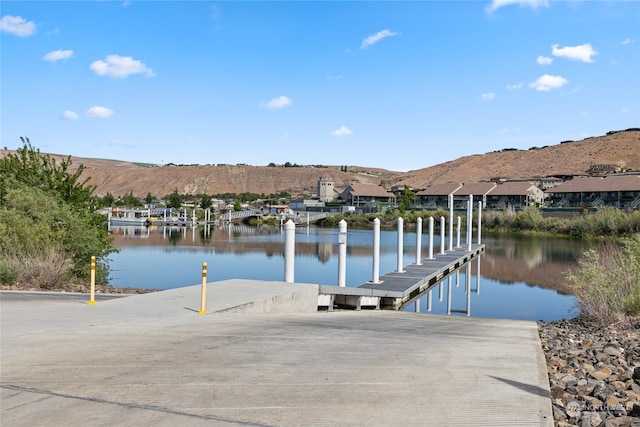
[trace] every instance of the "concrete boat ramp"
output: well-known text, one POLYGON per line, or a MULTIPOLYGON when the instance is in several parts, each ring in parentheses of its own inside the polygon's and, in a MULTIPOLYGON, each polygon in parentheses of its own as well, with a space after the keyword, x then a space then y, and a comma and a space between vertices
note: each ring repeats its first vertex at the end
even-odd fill
POLYGON ((546 367, 535 322, 445 316, 381 310, 349 311, 317 311, 319 285, 241 280, 230 280, 207 284, 207 315, 200 314, 200 285, 147 294, 113 298, 98 296, 96 305, 87 305, 87 295, 1 292, 1 378, 0 423, 3 427, 22 426, 366 426, 553 426, 546 367))

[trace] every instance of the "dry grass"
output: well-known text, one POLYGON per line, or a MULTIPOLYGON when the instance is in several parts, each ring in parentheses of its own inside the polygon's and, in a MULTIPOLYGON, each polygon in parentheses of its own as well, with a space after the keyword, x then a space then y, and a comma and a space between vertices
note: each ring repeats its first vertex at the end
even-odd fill
POLYGON ((640 236, 636 235, 634 238, 624 239, 622 246, 614 241, 608 241, 597 249, 592 249, 584 253, 578 261, 578 268, 566 273, 566 277, 576 296, 581 315, 601 325, 605 325, 620 321, 628 316, 640 316, 640 236))
POLYGON ((507 151, 500 151, 479 155, 466 156, 449 162, 418 170, 408 172, 398 178, 394 184, 404 184, 417 188, 436 183, 486 181, 496 177, 519 178, 529 179, 534 177, 558 175, 584 175, 592 164, 617 164, 640 171, 640 131, 631 131, 612 134, 561 144, 550 145, 544 148, 507 151))
MULTIPOLYGON (((407 172, 398 172, 358 166, 349 166, 349 172, 341 172, 339 165, 325 168, 296 167, 238 166, 198 166, 146 167, 127 162, 99 159, 73 158, 73 164, 86 166, 84 177, 91 177, 90 184, 97 186, 94 194, 103 196, 108 192, 116 196, 132 193, 139 197, 145 197, 149 191, 156 196, 163 197, 177 189, 180 194, 211 194, 236 193, 275 194, 285 190, 294 197, 315 194, 318 178, 325 176, 332 177, 336 190, 341 191, 352 182, 381 184, 388 189, 393 185, 407 185, 418 189, 436 183, 485 181, 495 177, 526 178, 557 174, 584 174, 592 163, 621 164, 640 171, 640 132, 622 132, 563 144, 558 143, 544 148, 494 152, 485 154, 471 155, 433 166, 429 165, 427 155, 424 168, 407 172)), ((341 164, 342 160, 336 157, 336 164, 341 164)), ((0 158, 6 152, 0 149, 0 158)), ((203 163, 211 160, 204 158, 203 163)))
POLYGON ((28 287, 43 290, 54 290, 63 287, 68 280, 71 269, 71 264, 62 253, 51 250, 38 254, 34 254, 5 257, 2 261, 0 268, 2 272, 1 282, 8 285, 21 284, 28 287))

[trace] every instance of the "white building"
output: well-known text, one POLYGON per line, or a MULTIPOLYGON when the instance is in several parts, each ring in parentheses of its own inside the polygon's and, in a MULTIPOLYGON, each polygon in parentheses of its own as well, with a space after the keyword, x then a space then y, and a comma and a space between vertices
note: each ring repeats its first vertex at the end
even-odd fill
POLYGON ((333 180, 329 177, 321 177, 317 183, 317 193, 319 201, 324 202, 330 202, 334 200, 334 184, 333 180))

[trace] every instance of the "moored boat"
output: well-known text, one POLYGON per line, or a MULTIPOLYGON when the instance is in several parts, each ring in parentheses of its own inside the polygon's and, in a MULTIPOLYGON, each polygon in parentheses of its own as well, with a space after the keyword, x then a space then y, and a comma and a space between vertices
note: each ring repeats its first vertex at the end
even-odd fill
POLYGON ((150 212, 148 209, 144 210, 124 209, 109 209, 109 225, 140 225, 149 226, 157 219, 150 216, 150 212))

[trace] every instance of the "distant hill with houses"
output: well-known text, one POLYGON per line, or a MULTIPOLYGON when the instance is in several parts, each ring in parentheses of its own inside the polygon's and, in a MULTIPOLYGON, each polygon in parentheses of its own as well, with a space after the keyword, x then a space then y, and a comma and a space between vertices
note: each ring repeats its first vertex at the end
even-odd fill
POLYGON ((398 175, 384 183, 389 186, 402 187, 406 185, 413 188, 422 189, 430 185, 454 182, 469 182, 488 181, 500 178, 507 180, 518 180, 556 176, 560 177, 586 175, 591 172, 600 173, 628 170, 640 171, 640 128, 633 128, 626 130, 609 132, 605 135, 574 141, 563 141, 555 145, 532 147, 527 150, 505 149, 490 153, 467 156, 448 162, 398 175))
MULTIPOLYGON (((632 128, 576 141, 563 141, 558 144, 521 150, 507 148, 495 152, 467 156, 444 163, 408 172, 398 172, 361 166, 340 166, 312 167, 276 165, 268 166, 234 165, 159 165, 137 164, 126 161, 72 157, 74 165, 83 164, 86 168, 84 176, 90 178, 90 183, 96 186, 95 194, 103 195, 108 192, 117 197, 131 193, 142 198, 149 193, 162 197, 176 190, 182 194, 208 194, 239 193, 273 194, 285 191, 295 197, 315 195, 320 178, 325 177, 333 181, 336 191, 341 192, 352 184, 369 184, 380 185, 387 190, 409 187, 419 190, 436 184, 490 181, 528 180, 534 178, 576 176, 633 170, 640 171, 640 128, 632 128)), ((0 150, 0 157, 11 151, 0 150)))

